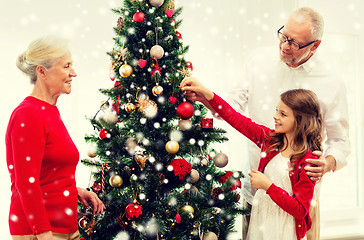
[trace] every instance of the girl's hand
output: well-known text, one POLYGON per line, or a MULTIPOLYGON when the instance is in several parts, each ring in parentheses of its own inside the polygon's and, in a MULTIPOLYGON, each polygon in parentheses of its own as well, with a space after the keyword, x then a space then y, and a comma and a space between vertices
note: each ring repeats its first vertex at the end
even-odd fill
POLYGON ((93 209, 93 215, 98 214, 102 214, 106 208, 103 203, 98 197, 95 193, 91 192, 81 188, 77 187, 78 191, 78 199, 85 207, 89 207, 90 206, 89 202, 91 202, 93 209))
POLYGON ((203 102, 205 100, 203 99, 210 100, 214 97, 214 93, 208 89, 203 85, 196 79, 192 77, 187 77, 181 82, 180 87, 182 91, 186 91, 186 95, 189 100, 195 100, 203 102))
POLYGON ((251 186, 256 189, 262 189, 266 191, 267 191, 269 187, 270 187, 272 183, 265 174, 262 173, 256 170, 252 169, 249 175, 251 178, 251 186))

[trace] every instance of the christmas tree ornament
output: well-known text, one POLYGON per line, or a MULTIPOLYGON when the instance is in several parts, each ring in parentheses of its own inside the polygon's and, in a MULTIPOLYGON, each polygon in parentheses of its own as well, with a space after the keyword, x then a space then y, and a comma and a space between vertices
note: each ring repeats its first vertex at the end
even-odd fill
POLYGON ((124 64, 119 68, 119 72, 122 77, 125 78, 129 77, 133 72, 133 68, 128 64, 124 64))
POLYGON ((90 187, 96 194, 100 192, 102 190, 101 183, 100 181, 95 181, 91 187, 90 187))
POLYGON ((83 229, 86 229, 89 224, 89 220, 84 216, 85 217, 80 218, 78 222, 79 227, 83 229))
POLYGON ((171 9, 165 11, 166 14, 169 18, 172 17, 173 13, 173 10, 171 9))
POLYGON ((191 120, 187 119, 188 120, 179 120, 178 125, 181 131, 187 131, 191 129, 192 128, 192 124, 191 120))
POLYGON ((176 221, 178 224, 181 223, 181 219, 182 221, 180 214, 177 213, 175 217, 176 221))
POLYGON ((152 78, 154 78, 154 80, 160 79, 159 78, 161 75, 162 68, 159 67, 159 65, 158 61, 156 57, 154 57, 150 58, 156 62, 155 64, 152 64, 153 70, 152 69, 151 74, 152 78))
POLYGON ((178 39, 182 39, 182 34, 180 32, 176 31, 176 35, 178 39))
POLYGON ((218 239, 217 235, 213 232, 208 231, 208 232, 203 233, 203 236, 202 240, 218 240, 218 239))
POLYGON ((163 92, 163 87, 159 85, 157 85, 153 87, 152 90, 153 95, 156 96, 161 95, 163 92))
POLYGON ((130 103, 125 104, 124 107, 125 111, 130 112, 134 111, 135 109, 135 105, 134 104, 129 102, 130 103))
POLYGON ((103 163, 102 166, 101 177, 102 175, 101 186, 101 192, 104 193, 105 191, 105 168, 108 172, 110 169, 110 168, 107 163, 103 163))
POLYGON ((123 28, 124 26, 124 19, 121 17, 119 17, 117 23, 117 27, 119 28, 123 28))
POLYGON ((172 19, 170 23, 172 25, 170 26, 175 26, 176 24, 176 23, 175 19, 172 19))
POLYGON ((181 213, 184 215, 193 216, 194 212, 194 208, 191 206, 187 204, 181 208, 181 213))
POLYGON ((151 57, 156 57, 154 58, 161 59, 164 55, 164 51, 163 47, 162 47, 159 45, 155 45, 150 49, 150 53, 151 57))
POLYGON ((149 157, 149 156, 144 154, 138 153, 136 154, 135 155, 135 160, 139 166, 142 170, 144 169, 145 165, 146 162, 149 157))
POLYGON ((191 181, 192 183, 196 183, 199 179, 199 172, 197 170, 193 169, 192 169, 190 173, 191 181))
POLYGON ((110 111, 106 111, 103 117, 104 121, 109 124, 114 124, 118 122, 118 116, 116 112, 114 111, 108 110, 110 111))
POLYGON ((202 118, 201 124, 201 128, 204 129, 212 129, 213 127, 213 118, 202 118))
POLYGON ((156 103, 148 98, 146 100, 142 100, 141 97, 138 101, 137 107, 139 107, 138 111, 140 111, 145 117, 149 118, 153 118, 157 115, 158 111, 158 107, 156 103))
POLYGON ((110 135, 107 130, 103 128, 100 132, 99 135, 100 139, 103 140, 110 137, 110 135))
POLYGON ((110 105, 108 101, 102 101, 100 105, 100 109, 104 111, 108 109, 110 105))
POLYGON ((213 159, 214 165, 220 168, 221 168, 225 167, 228 163, 228 156, 225 154, 221 152, 215 155, 213 159))
POLYGON ((242 184, 239 178, 234 178, 233 176, 233 172, 231 171, 225 171, 225 173, 218 179, 218 183, 219 182, 223 184, 224 184, 228 181, 232 183, 233 185, 230 189, 229 191, 232 191, 237 189, 238 187, 241 188, 242 184))
POLYGON ((220 187, 214 187, 211 192, 211 195, 213 199, 218 200, 219 200, 219 198, 220 194, 224 194, 224 190, 220 187))
POLYGON ((133 16, 133 21, 136 22, 144 22, 145 16, 143 12, 136 12, 133 16))
POLYGON ((177 102, 177 98, 172 96, 170 96, 169 99, 170 103, 173 105, 177 102))
POLYGON ((175 8, 175 0, 166 0, 164 4, 163 6, 162 4, 162 9, 163 11, 167 10, 171 9, 169 10, 174 10, 175 8))
POLYGON ((113 187, 116 188, 120 187, 123 183, 123 179, 118 175, 116 174, 112 176, 111 176, 109 180, 109 184, 113 187))
POLYGON ((149 0, 150 4, 155 7, 159 7, 163 5, 164 1, 165 0, 149 0))
POLYGON ((188 119, 192 117, 194 113, 194 108, 192 104, 188 102, 185 101, 178 105, 177 110, 177 114, 180 118, 184 120, 188 119))
POLYGON ((88 147, 87 153, 88 157, 92 158, 96 157, 97 153, 97 145, 93 143, 94 144, 90 144, 88 147))
POLYGON ((180 180, 184 180, 187 175, 191 173, 192 168, 191 164, 188 162, 183 158, 181 159, 175 159, 170 163, 168 167, 170 167, 171 166, 173 170, 175 176, 177 176, 180 180))
POLYGON ((171 140, 172 141, 168 141, 165 146, 166 151, 169 153, 173 154, 177 153, 179 149, 179 145, 177 141, 171 140))
POLYGON ((146 60, 141 59, 140 58, 138 63, 139 63, 140 68, 144 68, 146 66, 147 62, 146 60))
POLYGON ((187 60, 186 67, 186 68, 191 70, 192 71, 193 71, 193 67, 192 62, 188 61, 187 60))
POLYGON ((128 204, 125 210, 126 217, 130 220, 139 218, 142 214, 142 206, 135 203, 130 203, 132 204, 128 204))
POLYGON ((114 81, 116 77, 116 73, 114 71, 110 71, 109 76, 112 81, 114 81))

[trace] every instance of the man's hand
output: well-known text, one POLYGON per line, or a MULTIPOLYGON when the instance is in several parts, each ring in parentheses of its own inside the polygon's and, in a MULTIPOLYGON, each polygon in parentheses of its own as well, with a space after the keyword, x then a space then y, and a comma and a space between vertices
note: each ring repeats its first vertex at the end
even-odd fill
POLYGON ((268 190, 272 183, 265 174, 262 173, 256 170, 252 169, 249 175, 251 178, 251 186, 256 189, 261 189, 268 190))
POLYGON ((322 153, 323 152, 318 151, 314 151, 313 154, 319 157, 319 159, 308 159, 305 161, 309 163, 313 166, 306 166, 305 169, 308 175, 312 181, 319 181, 323 176, 325 174, 330 171, 334 170, 334 169, 336 165, 336 161, 333 156, 330 155, 325 158, 322 153))

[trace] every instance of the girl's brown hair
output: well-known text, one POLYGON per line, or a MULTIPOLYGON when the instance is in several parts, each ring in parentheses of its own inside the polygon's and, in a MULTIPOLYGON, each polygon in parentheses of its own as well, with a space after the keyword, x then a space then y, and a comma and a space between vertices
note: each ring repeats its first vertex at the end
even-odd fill
MULTIPOLYGON (((290 157, 291 161, 294 159, 298 159, 306 153, 308 149, 315 152, 315 150, 322 151, 322 128, 323 130, 322 116, 319 102, 315 93, 310 90, 302 89, 292 89, 294 90, 289 90, 281 94, 281 101, 286 105, 292 109, 295 117, 294 139, 292 143, 295 148, 298 148, 296 152, 290 157)), ((284 145, 284 140, 286 137, 284 133, 274 133, 270 136, 273 143, 269 149, 269 151, 278 150, 283 151, 288 147, 284 145)))

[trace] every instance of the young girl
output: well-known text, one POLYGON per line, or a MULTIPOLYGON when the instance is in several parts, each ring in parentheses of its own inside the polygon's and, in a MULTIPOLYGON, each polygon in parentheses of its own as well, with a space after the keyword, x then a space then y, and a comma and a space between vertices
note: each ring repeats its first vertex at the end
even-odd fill
POLYGON ((211 106, 223 119, 256 144, 261 150, 261 157, 258 170, 253 169, 250 173, 252 187, 258 189, 253 200, 250 222, 247 239, 252 240, 265 240, 270 239, 291 240, 304 238, 307 231, 311 226, 311 220, 308 214, 314 190, 314 184, 307 175, 304 168, 308 164, 305 160, 309 158, 317 158, 311 151, 321 151, 321 141, 322 123, 319 102, 315 94, 311 90, 298 89, 290 90, 283 93, 277 106, 277 111, 273 118, 275 122, 275 129, 273 130, 253 122, 248 118, 235 111, 230 105, 195 79, 186 77, 181 84, 181 90, 186 91, 193 91, 200 99, 205 98, 211 106))

